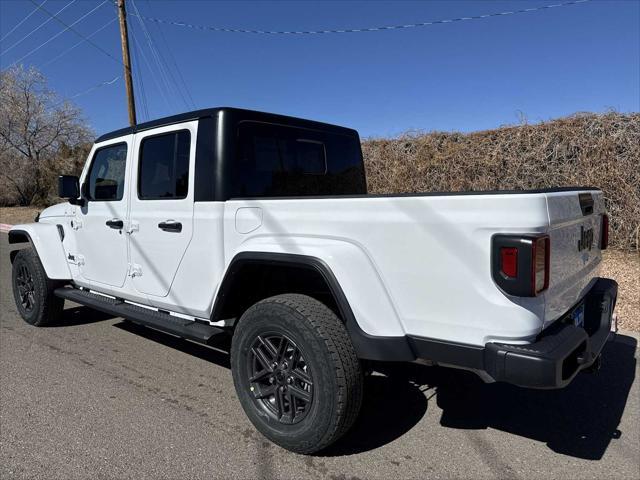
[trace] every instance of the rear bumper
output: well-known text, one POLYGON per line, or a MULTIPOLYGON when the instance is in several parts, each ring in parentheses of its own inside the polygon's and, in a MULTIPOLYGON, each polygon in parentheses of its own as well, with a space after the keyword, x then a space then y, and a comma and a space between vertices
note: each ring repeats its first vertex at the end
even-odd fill
POLYGON ((526 345, 513 345, 497 343, 488 343, 484 349, 484 369, 493 379, 527 387, 540 388, 560 388, 566 386, 575 376, 580 371, 591 366, 596 360, 610 335, 612 315, 617 295, 617 283, 610 279, 600 278, 583 300, 585 308, 584 329, 565 322, 561 318, 539 336, 536 342, 526 345))
POLYGON ((581 371, 593 365, 610 335, 612 316, 617 296, 617 282, 600 277, 578 305, 584 304, 584 328, 568 323, 566 318, 573 308, 538 336, 535 342, 524 345, 489 343, 484 346, 467 345, 412 336, 400 337, 374 337, 349 329, 353 343, 360 358, 388 361, 410 361, 418 359, 425 359, 441 365, 469 369, 479 372, 483 372, 494 380, 532 388, 563 388, 581 371))

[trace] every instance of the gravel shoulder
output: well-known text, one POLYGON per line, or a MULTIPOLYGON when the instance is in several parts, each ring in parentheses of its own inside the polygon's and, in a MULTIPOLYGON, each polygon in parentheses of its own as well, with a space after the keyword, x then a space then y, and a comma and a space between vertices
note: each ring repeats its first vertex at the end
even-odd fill
POLYGON ((640 333, 640 253, 635 253, 611 250, 603 252, 603 260, 601 274, 602 276, 614 279, 619 283, 619 289, 617 303, 615 311, 618 315, 618 324, 619 328, 640 333))

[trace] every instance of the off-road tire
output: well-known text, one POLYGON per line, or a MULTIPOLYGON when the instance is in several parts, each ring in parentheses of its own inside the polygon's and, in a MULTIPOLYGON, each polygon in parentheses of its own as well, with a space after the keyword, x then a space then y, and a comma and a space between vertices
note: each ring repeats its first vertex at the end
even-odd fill
POLYGON ((241 405, 252 423, 263 435, 281 447, 297 453, 308 454, 317 452, 329 446, 345 434, 355 422, 361 406, 363 393, 363 372, 344 324, 327 306, 308 296, 297 294, 284 294, 265 299, 250 307, 242 316, 237 325, 232 339, 231 356, 231 366, 234 383, 241 405), (250 352, 258 337, 270 334, 284 334, 297 345, 313 380, 313 396, 308 405, 308 411, 298 423, 286 424, 268 415, 255 398, 247 371, 255 360, 250 352))
POLYGON ((24 248, 17 253, 12 264, 12 287, 17 310, 21 317, 29 324, 40 327, 54 325, 58 323, 61 317, 65 300, 57 297, 52 293, 58 283, 47 278, 46 274, 37 253, 31 248, 24 248), (30 307, 24 305, 22 300, 19 286, 20 278, 26 271, 32 291, 30 307))

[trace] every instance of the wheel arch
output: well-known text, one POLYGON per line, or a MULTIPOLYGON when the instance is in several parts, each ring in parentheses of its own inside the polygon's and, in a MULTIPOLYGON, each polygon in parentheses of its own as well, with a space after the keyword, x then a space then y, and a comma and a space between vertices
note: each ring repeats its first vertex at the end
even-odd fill
MULTIPOLYGON (((28 243, 34 249, 42 264, 48 278, 54 280, 70 280, 72 277, 65 256, 59 231, 55 224, 35 223, 37 224, 30 224, 18 225, 9 230, 8 237, 9 244, 21 244, 28 243)), ((12 264, 17 254, 17 250, 10 252, 10 259, 12 264)))
POLYGON ((284 293, 302 293, 321 301, 331 308, 345 325, 359 358, 375 360, 382 359, 391 359, 407 361, 414 360, 415 356, 404 336, 393 337, 369 335, 360 327, 349 302, 339 282, 329 265, 322 259, 314 256, 299 254, 268 252, 251 252, 245 251, 237 254, 230 262, 215 298, 211 320, 215 321, 227 318, 237 318, 250 306, 262 299, 284 293))

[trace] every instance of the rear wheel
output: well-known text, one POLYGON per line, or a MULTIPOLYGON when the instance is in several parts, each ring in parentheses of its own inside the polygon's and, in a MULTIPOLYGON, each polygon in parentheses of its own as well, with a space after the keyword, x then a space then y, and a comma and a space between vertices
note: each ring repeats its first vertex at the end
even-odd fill
POLYGON ((265 299, 248 309, 239 321, 232 341, 231 362, 234 383, 242 406, 251 421, 260 432, 275 443, 291 451, 309 454, 327 447, 343 435, 352 425, 358 414, 362 400, 362 387, 363 377, 359 362, 344 325, 329 308, 311 297, 297 294, 286 294, 265 299))
POLYGON ((64 299, 56 297, 53 293, 56 283, 48 279, 38 256, 32 248, 26 248, 19 251, 15 256, 12 267, 12 282, 14 298, 18 312, 27 323, 37 326, 46 326, 56 324, 61 317, 64 305, 64 299))

